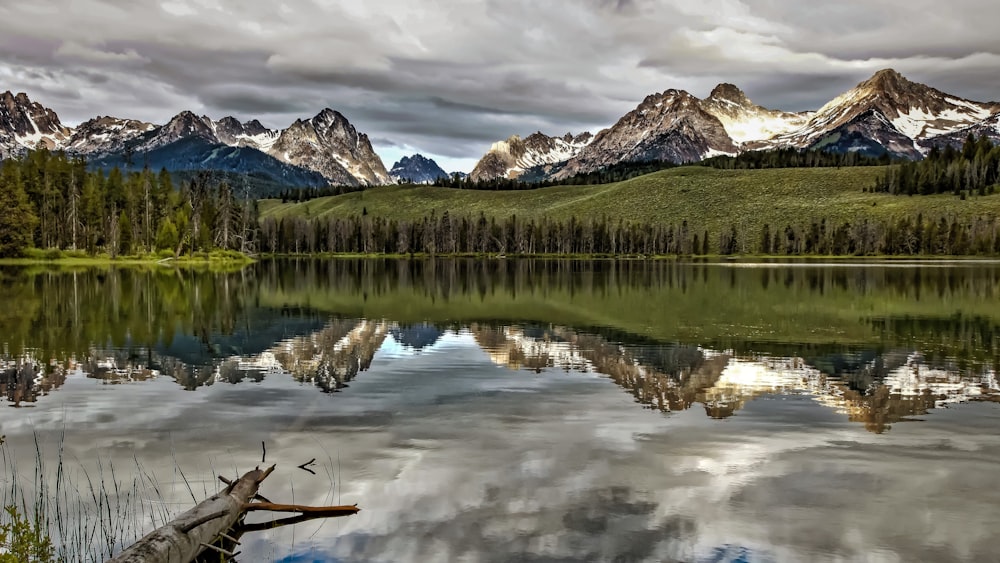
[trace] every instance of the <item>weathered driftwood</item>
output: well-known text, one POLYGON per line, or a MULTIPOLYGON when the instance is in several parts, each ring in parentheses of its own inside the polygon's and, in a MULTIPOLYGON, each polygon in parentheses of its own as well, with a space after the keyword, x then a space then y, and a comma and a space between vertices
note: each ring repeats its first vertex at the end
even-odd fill
POLYGON ((188 563, 236 523, 244 513, 243 508, 256 494, 261 482, 274 470, 272 466, 265 470, 256 469, 247 473, 217 494, 205 500, 167 524, 151 532, 117 556, 107 563, 188 563))
POLYGON ((259 485, 275 470, 273 465, 266 470, 254 469, 235 481, 219 476, 227 486, 223 491, 202 502, 162 527, 148 534, 108 563, 189 563, 205 550, 212 550, 229 557, 236 555, 231 552, 239 543, 239 539, 245 532, 270 529, 314 519, 352 515, 360 511, 357 505, 317 507, 272 503, 258 493, 259 485), (251 511, 298 513, 299 516, 265 523, 248 525, 242 522, 244 516, 251 511))

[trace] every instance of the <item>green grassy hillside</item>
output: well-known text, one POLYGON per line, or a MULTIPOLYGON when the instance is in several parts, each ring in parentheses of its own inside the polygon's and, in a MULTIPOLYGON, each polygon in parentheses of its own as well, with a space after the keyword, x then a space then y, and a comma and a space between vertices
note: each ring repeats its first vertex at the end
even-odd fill
POLYGON ((841 222, 867 217, 881 219, 915 215, 922 212, 928 217, 951 216, 971 218, 1000 212, 1000 196, 972 197, 964 201, 953 195, 917 196, 912 197, 862 192, 885 170, 877 167, 752 170, 721 170, 703 167, 684 167, 659 172, 618 183, 588 186, 564 186, 522 191, 478 191, 420 186, 391 186, 294 204, 271 200, 262 201, 262 216, 282 217, 292 215, 315 217, 360 215, 366 209, 369 215, 400 219, 420 218, 434 211, 439 215, 447 210, 453 215, 518 216, 524 218, 608 217, 627 221, 675 224, 688 220, 694 227, 715 232, 734 224, 747 232, 758 232, 765 222, 775 227, 804 224, 821 218, 841 222))

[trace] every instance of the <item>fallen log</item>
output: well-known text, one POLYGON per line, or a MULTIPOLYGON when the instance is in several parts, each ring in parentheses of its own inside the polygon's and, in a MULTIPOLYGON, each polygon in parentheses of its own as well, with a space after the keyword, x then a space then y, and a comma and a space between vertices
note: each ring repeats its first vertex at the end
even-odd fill
POLYGON ((189 563, 204 549, 237 523, 244 513, 243 508, 255 496, 260 485, 275 468, 271 467, 265 470, 256 469, 247 473, 217 494, 202 502, 165 525, 151 532, 114 558, 107 563, 189 563))
POLYGON ((219 477, 227 485, 224 490, 207 499, 163 526, 151 532, 107 563, 190 563, 207 549, 229 557, 236 556, 230 550, 235 549, 243 533, 257 529, 269 529, 312 519, 352 515, 360 511, 357 505, 318 507, 272 503, 258 494, 259 485, 274 471, 275 465, 264 470, 256 469, 247 473, 235 481, 219 477), (243 517, 252 511, 299 513, 301 516, 249 527, 243 523, 243 517))

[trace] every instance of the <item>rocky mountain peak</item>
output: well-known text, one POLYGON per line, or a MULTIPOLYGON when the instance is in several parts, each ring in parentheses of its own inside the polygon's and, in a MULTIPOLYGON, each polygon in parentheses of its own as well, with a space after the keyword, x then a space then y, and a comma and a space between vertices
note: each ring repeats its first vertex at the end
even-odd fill
POLYGON ((575 174, 591 172, 617 163, 662 160, 680 163, 697 161, 708 156, 737 153, 738 149, 720 119, 703 108, 701 100, 684 90, 670 89, 661 93, 648 96, 635 109, 624 116, 613 126, 602 131, 553 176, 558 180, 575 174))
POLYGON ((271 130, 264 126, 260 121, 256 119, 252 119, 244 123, 243 127, 247 135, 260 135, 272 132, 271 130))
POLYGON ((74 131, 72 135, 65 145, 67 152, 91 156, 101 157, 124 151, 126 145, 134 139, 157 128, 154 124, 128 119, 122 119, 110 116, 98 116, 80 124, 74 131))
POLYGON ((566 143, 577 144, 584 144, 588 142, 594 136, 588 132, 584 132, 574 136, 571 132, 568 132, 560 138, 566 143))
POLYGON ((411 156, 405 156, 395 163, 390 171, 390 174, 394 180, 399 181, 417 183, 431 183, 439 178, 448 177, 447 173, 437 165, 435 161, 420 154, 415 154, 411 156))
POLYGON ((493 143, 489 151, 479 161, 470 174, 471 179, 478 181, 486 181, 498 178, 512 178, 520 176, 527 168, 542 167, 566 161, 576 155, 591 141, 592 137, 588 132, 574 136, 571 132, 561 137, 550 137, 539 130, 522 139, 519 135, 513 135, 506 140, 493 143))
POLYGON ((355 130, 344 115, 337 111, 330 108, 325 108, 310 121, 318 132, 333 131, 347 133, 355 130))
POLYGON ((226 116, 216 122, 217 126, 224 127, 230 129, 234 129, 242 130, 244 127, 242 123, 238 121, 235 117, 230 116, 226 116))
MULTIPOLYGON (((50 149, 60 148, 72 131, 61 123, 57 114, 52 110, 30 100, 27 94, 22 92, 15 94, 7 91, 0 95, 0 132, 5 133, 9 143, 14 143, 23 148, 34 148, 40 143, 50 149)), ((6 152, 15 152, 13 146, 6 152)))
POLYGON ((753 105, 752 103, 743 91, 735 85, 728 83, 721 83, 712 90, 708 99, 713 100, 729 101, 739 105, 753 105))
POLYGON ((397 164, 402 164, 404 165, 414 163, 420 164, 424 164, 434 162, 432 159, 429 159, 418 153, 411 156, 403 156, 397 164))
POLYGON ((869 111, 876 111, 882 114, 899 132, 912 139, 922 139, 950 132, 973 124, 986 118, 999 108, 994 105, 971 101, 947 94, 929 86, 909 80, 895 70, 885 69, 877 72, 871 77, 827 104, 819 110, 811 121, 792 142, 800 144, 802 139, 813 140, 834 129, 855 120, 869 111))
POLYGON ((866 86, 873 89, 885 90, 889 91, 906 88, 917 84, 910 81, 897 71, 890 68, 877 71, 871 78, 858 85, 862 87, 866 86))
POLYGON ((174 116, 162 129, 174 140, 181 137, 195 135, 210 138, 215 137, 211 124, 211 120, 206 117, 200 117, 190 111, 185 110, 174 116))
POLYGON ((363 184, 376 185, 388 183, 391 179, 381 160, 375 152, 367 135, 358 132, 343 114, 330 108, 326 108, 308 121, 298 120, 281 133, 268 152, 280 160, 318 172, 333 183, 351 185, 363 184))

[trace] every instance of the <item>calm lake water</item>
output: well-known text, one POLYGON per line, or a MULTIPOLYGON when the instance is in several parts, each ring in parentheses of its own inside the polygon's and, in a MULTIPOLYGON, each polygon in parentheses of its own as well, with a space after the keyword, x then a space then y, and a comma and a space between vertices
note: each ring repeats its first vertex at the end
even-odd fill
MULTIPOLYGON (((997 532, 1000 527, 1000 265, 991 263, 721 264, 438 260, 268 262, 229 274, 163 269, 0 268, 0 434, 6 435, 2 488, 28 490, 35 481, 36 452, 50 477, 61 455, 69 491, 60 491, 64 506, 82 507, 103 479, 113 506, 110 517, 134 536, 218 489, 217 475, 234 476, 260 463, 265 442, 267 462, 279 465, 261 491, 274 502, 360 505, 359 515, 244 535, 240 561, 998 561, 997 532), (312 473, 295 467, 314 458, 312 473)), ((107 550, 109 541, 99 535, 66 540, 107 550)), ((104 518, 79 507, 69 517, 104 518)))

